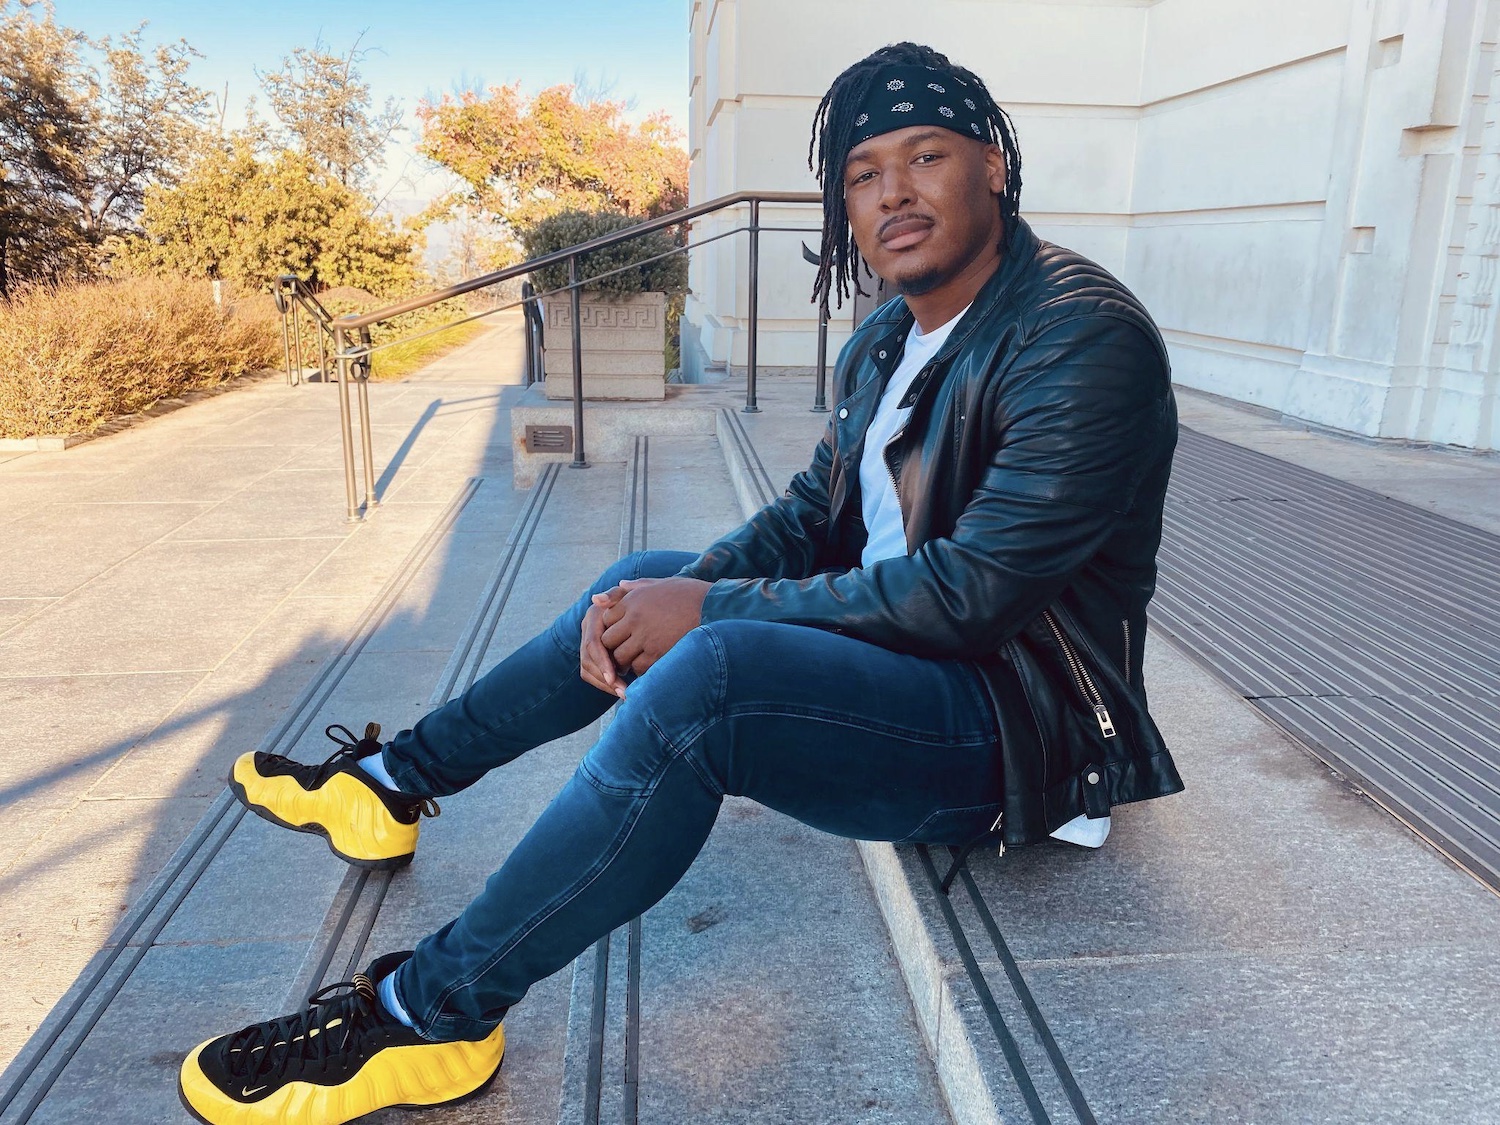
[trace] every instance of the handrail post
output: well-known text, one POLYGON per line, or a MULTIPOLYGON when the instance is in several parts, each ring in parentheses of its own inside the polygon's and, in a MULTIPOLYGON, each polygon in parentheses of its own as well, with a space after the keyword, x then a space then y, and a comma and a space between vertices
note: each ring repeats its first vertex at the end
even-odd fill
POLYGON ((820 311, 818 331, 815 400, 811 412, 828 412, 827 395, 827 347, 829 314, 826 304, 820 304, 820 311))
POLYGON ((576 468, 588 467, 585 455, 584 433, 582 348, 581 325, 581 298, 578 274, 578 257, 575 253, 569 259, 569 275, 572 329, 572 357, 574 436, 574 454, 571 467, 576 468))
POLYGON ((292 336, 296 365, 294 385, 301 385, 304 365, 299 312, 299 302, 294 298, 290 301, 292 318, 292 336))
POLYGON ((288 386, 292 385, 292 365, 288 324, 291 309, 283 280, 279 279, 273 291, 273 296, 277 310, 280 314, 285 372, 288 386))
POLYGON ((758 326, 758 269, 760 222, 760 200, 754 197, 750 202, 749 245, 749 271, 746 404, 741 411, 748 413, 760 412, 757 402, 757 348, 758 326))
POLYGON ((371 430, 367 384, 372 370, 372 358, 369 352, 372 342, 371 332, 368 327, 360 328, 360 343, 365 352, 359 363, 358 391, 365 491, 365 509, 367 514, 375 509, 379 502, 376 493, 376 479, 374 473, 371 430))
POLYGON ((335 325, 334 332, 335 362, 338 373, 338 386, 343 460, 346 487, 347 519, 352 522, 358 520, 353 444, 348 387, 351 360, 347 353, 347 339, 345 329, 335 325))
POLYGON ((523 336, 523 386, 529 387, 534 380, 533 369, 534 365, 533 338, 530 315, 530 280, 523 282, 521 289, 522 297, 521 303, 523 336))

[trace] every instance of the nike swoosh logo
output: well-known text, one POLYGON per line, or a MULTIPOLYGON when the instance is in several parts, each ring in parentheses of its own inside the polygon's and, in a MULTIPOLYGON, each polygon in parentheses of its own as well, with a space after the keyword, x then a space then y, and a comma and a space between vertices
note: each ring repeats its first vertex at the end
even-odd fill
POLYGON ((241 1097, 248 1098, 259 1092, 268 1088, 267 1084, 254 1088, 246 1088, 242 1090, 241 1097))

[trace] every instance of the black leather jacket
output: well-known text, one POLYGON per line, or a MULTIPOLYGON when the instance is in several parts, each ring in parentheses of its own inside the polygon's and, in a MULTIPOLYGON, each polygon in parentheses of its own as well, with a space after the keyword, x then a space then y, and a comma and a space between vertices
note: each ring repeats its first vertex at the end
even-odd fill
POLYGON ((1140 668, 1177 423, 1166 350, 1150 316, 1131 292, 1102 267, 1072 251, 1041 240, 1019 219, 999 267, 909 390, 912 415, 883 452, 903 511, 909 554, 860 568, 864 529, 857 481, 864 435, 914 319, 899 297, 867 317, 839 354, 835 376, 838 401, 810 467, 793 479, 785 494, 707 550, 680 573, 714 582, 703 604, 702 621, 749 618, 826 628, 901 652, 972 661, 988 686, 1001 735, 1005 803, 1000 834, 1006 844, 1038 841, 1077 815, 1104 816, 1112 805, 1172 794, 1184 786, 1148 710, 1140 668))

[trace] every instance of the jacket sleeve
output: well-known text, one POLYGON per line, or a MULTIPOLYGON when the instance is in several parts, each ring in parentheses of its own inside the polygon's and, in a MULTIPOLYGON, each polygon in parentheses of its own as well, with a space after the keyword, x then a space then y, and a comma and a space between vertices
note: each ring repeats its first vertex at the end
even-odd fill
POLYGON ((801 578, 727 578, 714 582, 702 606, 702 622, 743 617, 827 628, 895 650, 937 658, 973 658, 994 652, 1057 597, 1113 532, 1166 438, 1170 386, 1164 354, 1139 324, 1108 314, 1093 312, 1048 326, 999 373, 999 392, 989 401, 987 425, 996 437, 970 499, 949 535, 924 542, 910 555, 882 560, 868 567, 801 578))

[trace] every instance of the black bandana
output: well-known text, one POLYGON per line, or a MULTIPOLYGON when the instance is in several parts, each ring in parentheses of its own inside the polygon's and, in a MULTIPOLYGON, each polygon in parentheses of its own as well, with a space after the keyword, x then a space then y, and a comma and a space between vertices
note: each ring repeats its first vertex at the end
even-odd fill
POLYGON ((855 117, 851 147, 877 135, 915 125, 939 126, 984 143, 992 142, 993 138, 973 88, 948 71, 917 65, 892 65, 881 70, 872 81, 869 92, 855 117))

